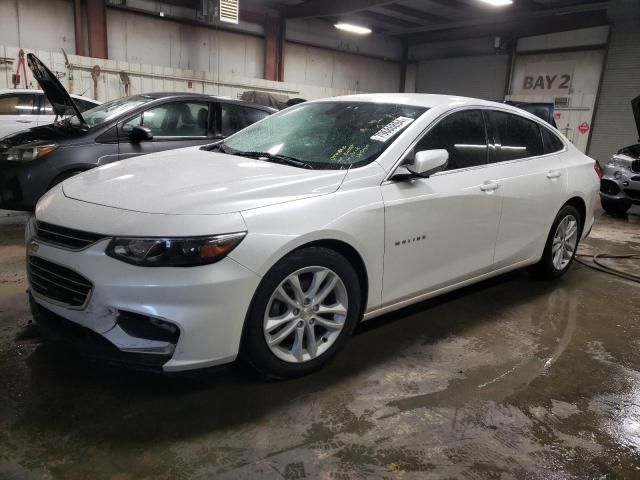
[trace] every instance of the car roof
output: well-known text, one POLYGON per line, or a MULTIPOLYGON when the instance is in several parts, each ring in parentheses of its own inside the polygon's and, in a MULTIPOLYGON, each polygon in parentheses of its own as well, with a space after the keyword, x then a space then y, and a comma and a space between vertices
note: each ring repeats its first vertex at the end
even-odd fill
POLYGON ((484 106, 510 110, 521 114, 523 110, 501 103, 467 97, 451 95, 415 93, 374 93, 372 94, 363 94, 349 95, 317 100, 315 101, 334 101, 357 102, 386 103, 406 105, 430 108, 442 106, 452 108, 462 106, 484 106))
POLYGON ((178 92, 153 92, 151 93, 144 93, 139 95, 147 96, 156 99, 174 98, 185 99, 193 98, 194 99, 198 99, 219 100, 231 103, 241 104, 266 111, 272 112, 276 112, 277 109, 263 105, 231 98, 232 97, 218 96, 198 93, 178 92))
MULTIPOLYGON (((0 90, 0 95, 9 93, 44 94, 43 90, 37 89, 26 89, 22 88, 10 89, 4 88, 0 90)), ((87 101, 93 103, 97 105, 101 104, 102 102, 95 100, 91 98, 73 94, 72 93, 71 97, 87 101)))

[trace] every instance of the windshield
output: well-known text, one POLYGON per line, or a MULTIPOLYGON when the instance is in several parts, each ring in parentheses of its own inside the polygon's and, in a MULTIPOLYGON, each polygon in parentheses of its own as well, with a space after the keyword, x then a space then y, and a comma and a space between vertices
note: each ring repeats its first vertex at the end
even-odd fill
MULTIPOLYGON (((118 99, 107 102, 90 109, 83 112, 82 116, 89 128, 97 126, 111 120, 120 115, 154 99, 153 97, 142 95, 137 95, 118 99)), ((73 126, 84 126, 77 116, 72 116, 68 121, 73 126)))
POLYGON ((401 131, 427 110, 427 108, 402 105, 344 101, 334 102, 304 103, 290 108, 250 126, 226 140, 222 147, 225 152, 238 155, 262 152, 281 158, 287 158, 302 162, 315 169, 341 169, 364 165, 374 160, 388 147, 401 131))

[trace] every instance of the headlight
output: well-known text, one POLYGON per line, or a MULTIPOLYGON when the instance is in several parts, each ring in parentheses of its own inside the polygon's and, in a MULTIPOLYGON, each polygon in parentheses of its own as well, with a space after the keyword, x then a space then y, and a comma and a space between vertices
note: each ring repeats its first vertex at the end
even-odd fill
POLYGON ((608 165, 613 166, 620 168, 630 169, 633 159, 624 155, 620 155, 616 154, 609 160, 608 165))
POLYGON ((219 261, 229 253, 239 244, 247 232, 234 233, 207 237, 181 238, 114 238, 107 247, 106 254, 114 258, 135 265, 150 267, 185 267, 209 264, 219 261))
POLYGON ((58 145, 54 144, 40 145, 32 145, 26 144, 12 147, 0 153, 0 160, 23 162, 31 161, 44 156, 58 148, 58 145))

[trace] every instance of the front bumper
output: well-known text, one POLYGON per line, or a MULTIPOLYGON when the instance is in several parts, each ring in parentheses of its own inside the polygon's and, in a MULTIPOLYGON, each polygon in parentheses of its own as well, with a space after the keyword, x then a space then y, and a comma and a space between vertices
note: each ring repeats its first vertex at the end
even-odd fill
POLYGON ((612 201, 624 202, 628 201, 634 204, 640 204, 640 172, 635 172, 630 169, 619 166, 608 164, 603 168, 603 176, 601 180, 600 193, 600 197, 612 201))
POLYGON ((30 255, 74 271, 91 281, 93 287, 86 304, 79 308, 70 308, 32 290, 34 318, 52 329, 69 333, 80 344, 100 357, 105 350, 119 363, 141 364, 159 368, 166 372, 173 372, 220 365, 235 360, 238 354, 244 320, 253 294, 260 280, 256 274, 227 257, 212 265, 184 268, 145 268, 127 264, 107 256, 104 252, 109 240, 105 239, 82 251, 72 251, 48 245, 32 238, 32 227, 28 226, 27 235, 30 255), (159 338, 156 334, 148 335, 145 328, 133 328, 122 323, 125 315, 143 322, 147 319, 176 326, 180 334, 172 338, 159 338), (66 325, 78 326, 83 335, 75 335, 66 325))

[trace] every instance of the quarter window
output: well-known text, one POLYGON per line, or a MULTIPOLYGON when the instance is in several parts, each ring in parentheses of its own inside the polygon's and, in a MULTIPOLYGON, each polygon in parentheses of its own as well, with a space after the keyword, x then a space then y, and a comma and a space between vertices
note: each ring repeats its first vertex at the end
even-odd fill
POLYGON ((187 102, 175 102, 164 104, 146 111, 123 124, 122 129, 123 133, 128 133, 136 126, 142 126, 150 129, 154 137, 202 137, 207 136, 209 111, 208 104, 187 102))
POLYGON ((496 137, 497 155, 497 162, 519 159, 540 155, 544 153, 539 127, 537 123, 520 116, 498 111, 491 111, 490 114, 496 137))
POLYGON ((446 149, 449 154, 448 164, 446 170, 452 170, 487 164, 487 152, 488 154, 486 131, 481 110, 468 110, 451 114, 442 120, 421 139, 415 147, 414 152, 435 149, 446 149))
POLYGON ((15 115, 34 114, 34 95, 28 94, 11 94, 0 97, 0 114, 5 115, 15 115))
POLYGON ((267 112, 253 108, 246 107, 234 104, 229 104, 221 103, 221 125, 220 132, 224 137, 231 135, 268 116, 267 112))
POLYGON ((542 137, 544 149, 544 154, 552 153, 560 151, 564 149, 564 145, 562 141, 558 137, 558 136, 545 127, 541 127, 542 137))

